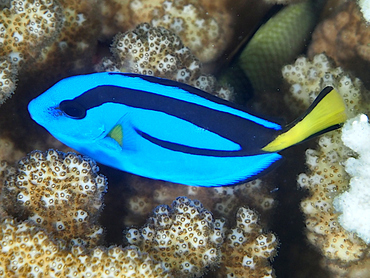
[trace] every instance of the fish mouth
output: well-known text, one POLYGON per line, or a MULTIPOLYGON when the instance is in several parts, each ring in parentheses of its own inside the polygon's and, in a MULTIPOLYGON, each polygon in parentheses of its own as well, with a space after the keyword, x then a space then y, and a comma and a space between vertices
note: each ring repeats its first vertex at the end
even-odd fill
POLYGON ((42 104, 38 98, 34 98, 36 99, 31 100, 28 105, 28 111, 30 116, 34 121, 43 126, 45 122, 46 123, 50 122, 53 118, 59 117, 64 113, 59 109, 58 105, 55 105, 50 107, 46 107, 42 105, 40 104, 42 104))
POLYGON ((28 105, 28 111, 30 116, 34 121, 38 122, 37 115, 39 113, 37 113, 39 109, 38 110, 38 106, 36 102, 37 102, 36 99, 34 99, 30 101, 28 105))

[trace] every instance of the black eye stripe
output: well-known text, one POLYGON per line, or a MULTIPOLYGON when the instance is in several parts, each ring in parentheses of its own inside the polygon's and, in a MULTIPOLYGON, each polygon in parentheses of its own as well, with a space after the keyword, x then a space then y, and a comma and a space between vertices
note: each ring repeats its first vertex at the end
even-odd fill
POLYGON ((83 106, 78 102, 71 100, 65 100, 61 102, 59 106, 60 110, 62 111, 68 116, 74 119, 83 119, 86 115, 86 108, 83 106))

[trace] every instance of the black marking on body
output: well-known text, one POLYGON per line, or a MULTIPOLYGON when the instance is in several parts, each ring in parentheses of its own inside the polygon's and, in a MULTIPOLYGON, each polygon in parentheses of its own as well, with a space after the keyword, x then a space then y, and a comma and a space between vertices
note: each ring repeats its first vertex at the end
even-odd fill
MULTIPOLYGON (((136 131, 142 136, 153 143, 172 150, 195 154, 215 156, 242 156, 266 153, 260 150, 277 136, 278 131, 263 126, 252 121, 233 114, 213 109, 208 107, 161 95, 145 91, 123 87, 110 85, 102 85, 89 90, 72 100, 66 100, 61 102, 59 107, 66 113, 72 111, 71 117, 77 119, 84 118, 87 110, 97 107, 106 103, 118 103, 131 107, 144 109, 161 112, 174 116, 194 124, 201 128, 217 134, 241 146, 241 150, 235 151, 228 151, 204 149, 196 148, 161 140, 153 137, 141 131, 136 131), (82 111, 76 111, 76 109, 82 109, 82 111)), ((153 82, 172 87, 174 89, 185 90, 191 94, 195 94, 213 101, 234 108, 229 102, 222 100, 207 93, 190 86, 173 81, 147 76, 139 76, 149 82, 153 82), (181 87, 173 85, 181 84, 181 87)), ((124 76, 131 76, 129 73, 124 76)), ((138 75, 131 75, 137 77, 138 75)))

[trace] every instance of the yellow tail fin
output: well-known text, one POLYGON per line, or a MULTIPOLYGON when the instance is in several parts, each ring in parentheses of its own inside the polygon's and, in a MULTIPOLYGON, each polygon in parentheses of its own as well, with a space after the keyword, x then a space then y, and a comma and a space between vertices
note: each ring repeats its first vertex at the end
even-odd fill
POLYGON ((262 150, 268 152, 276 152, 284 149, 301 142, 310 137, 317 134, 321 134, 325 132, 340 127, 338 126, 347 120, 346 109, 343 99, 335 89, 331 87, 325 87, 315 100, 304 115, 293 123, 293 126, 286 131, 275 138, 272 142, 265 146, 262 150))

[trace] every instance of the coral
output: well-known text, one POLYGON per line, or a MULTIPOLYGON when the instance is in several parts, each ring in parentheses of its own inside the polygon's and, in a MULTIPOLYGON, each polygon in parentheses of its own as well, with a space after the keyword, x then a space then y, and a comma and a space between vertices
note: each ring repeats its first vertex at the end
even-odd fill
POLYGON ((11 63, 10 58, 0 57, 0 104, 4 102, 7 98, 9 98, 14 91, 15 91, 16 85, 16 77, 17 71, 16 66, 11 63))
POLYGON ((333 132, 332 136, 326 136, 321 138, 319 144, 322 149, 318 151, 311 150, 307 150, 306 155, 306 163, 310 170, 308 174, 300 174, 298 178, 298 183, 300 187, 310 191, 310 196, 301 203, 302 210, 306 217, 307 237, 311 244, 318 247, 326 258, 330 260, 337 260, 339 265, 359 260, 363 256, 367 246, 353 234, 349 234, 338 223, 338 215, 333 206, 333 198, 348 188, 349 178, 340 162, 344 160, 350 155, 341 142, 339 132, 333 132))
MULTIPOLYGON (((299 174, 298 183, 301 188, 309 190, 310 196, 301 202, 301 208, 306 218, 306 234, 309 242, 318 248, 325 257, 324 265, 331 269, 340 269, 351 263, 360 261, 368 250, 366 244, 353 233, 346 231, 339 223, 339 214, 335 209, 333 205, 334 198, 348 189, 350 179, 345 170, 343 162, 354 155, 353 151, 346 147, 341 139, 341 130, 336 130, 321 136, 318 141, 319 146, 317 150, 307 149, 306 154, 306 163, 310 172, 299 174)), ((335 87, 345 100, 348 117, 353 117, 359 113, 369 111, 365 100, 368 93, 362 86, 358 79, 353 79, 340 68, 334 68, 322 53, 314 57, 313 61, 303 58, 298 58, 294 65, 287 66, 283 70, 284 76, 292 86, 290 92, 294 98, 298 99, 305 106, 309 104, 317 93, 324 87, 328 85, 335 87)))
POLYGON ((248 277, 275 277, 273 270, 269 262, 276 254, 276 250, 278 245, 278 241, 276 237, 273 233, 262 233, 262 229, 258 222, 258 216, 253 210, 242 207, 238 209, 236 216, 237 223, 235 228, 231 229, 226 232, 226 238, 221 249, 222 253, 221 264, 221 268, 218 273, 218 277, 233 277, 237 278, 248 277))
POLYGON ((337 212, 342 213, 339 217, 339 224, 346 230, 357 235, 368 244, 370 243, 370 221, 369 217, 370 211, 370 206, 368 201, 370 197, 370 193, 368 184, 370 172, 370 160, 368 140, 370 137, 370 127, 367 116, 363 114, 348 121, 342 128, 342 136, 341 138, 344 144, 358 154, 358 158, 350 157, 345 163, 345 170, 351 177, 349 185, 349 190, 336 197, 334 201, 334 207, 337 212))
POLYGON ((58 21, 61 12, 59 4, 54 1, 37 0, 31 1, 16 1, 14 0, 9 2, 9 7, 6 6, 0 10, 0 105, 14 92, 16 85, 16 77, 19 65, 24 63, 24 61, 30 58, 37 58, 41 53, 41 48, 51 43, 52 39, 59 33, 61 23, 58 21))
POLYGON ((228 218, 235 213, 236 209, 244 204, 247 204, 262 213, 266 212, 272 209, 275 205, 275 201, 272 194, 268 191, 269 183, 264 180, 258 179, 252 181, 238 185, 237 185, 232 188, 227 188, 223 187, 213 188, 214 192, 208 192, 208 194, 214 194, 214 198, 217 200, 214 204, 214 211, 221 216, 228 218))
POLYGON ((95 221, 102 204, 102 194, 106 187, 105 178, 97 173, 97 166, 90 160, 71 153, 66 154, 52 150, 45 153, 37 151, 31 153, 14 167, 9 166, 4 161, 0 165, 0 180, 3 185, 1 195, 2 205, 0 227, 0 276, 9 277, 89 277, 164 277, 199 277, 222 262, 227 266, 223 273, 232 273, 238 277, 238 273, 255 273, 259 276, 272 273, 271 267, 268 261, 275 252, 277 242, 273 234, 263 234, 261 226, 257 224, 257 215, 250 209, 239 209, 237 217, 237 228, 228 231, 225 227, 225 221, 221 219, 214 220, 210 211, 206 210, 200 202, 183 197, 177 198, 170 207, 163 205, 157 207, 145 226, 139 230, 133 228, 126 232, 126 237, 131 245, 126 247, 96 247, 102 231, 95 221), (240 265, 234 262, 239 258, 232 255, 241 253, 249 258, 241 258, 245 264, 240 271, 240 265), (235 233, 241 236, 238 251, 232 251, 231 245, 237 247, 234 238, 235 233), (221 246, 226 233, 228 241, 224 248, 225 252, 221 260, 221 246), (17 223, 14 218, 24 219, 17 223))
POLYGON ((152 27, 147 22, 139 25, 133 30, 122 34, 118 34, 114 39, 111 49, 114 58, 104 58, 98 68, 99 71, 109 71, 132 72, 166 78, 185 83, 229 100, 233 100, 233 93, 230 88, 217 85, 215 78, 209 75, 205 75, 201 73, 201 65, 198 59, 192 54, 188 48, 183 45, 179 37, 170 31, 162 27, 152 27))
MULTIPOLYGON (((9 166, 9 164, 5 161, 0 161, 0 197, 2 194, 3 188, 4 183, 8 176, 14 174, 16 169, 13 167, 9 166)), ((0 209, 0 219, 4 219, 2 218, 8 217, 8 213, 5 211, 3 206, 1 204, 0 209)))
MULTIPOLYGON (((155 15, 150 22, 156 27, 161 26, 172 30, 178 34, 185 45, 189 47, 196 56, 203 62, 208 62, 213 60, 219 56, 225 48, 226 44, 229 40, 233 30, 228 25, 230 19, 226 19, 226 16, 216 18, 209 15, 210 14, 199 5, 199 1, 189 1, 185 6, 182 0, 177 0, 173 1, 164 1, 161 8, 154 10, 155 15)), ((227 11, 226 9, 218 13, 221 15, 227 15, 227 11)))
POLYGON ((268 261, 276 254, 277 238, 271 233, 263 233, 255 212, 246 208, 239 208, 237 216, 236 228, 228 230, 223 220, 214 220, 211 213, 205 209, 199 201, 192 201, 184 197, 179 197, 173 204, 172 210, 166 206, 159 206, 154 211, 154 215, 140 231, 136 229, 131 229, 125 234, 129 241, 134 244, 126 247, 85 247, 77 245, 67 248, 63 242, 39 226, 33 221, 18 222, 8 217, 0 220, 0 277, 7 277, 146 277, 159 277, 163 278, 178 277, 200 277, 211 266, 221 265, 216 277, 273 277, 273 271, 268 261), (226 240, 221 248, 224 235, 226 233, 226 240))
POLYGON ((182 40, 202 62, 207 62, 215 59, 222 53, 230 39, 232 32, 230 14, 222 1, 217 5, 213 5, 212 9, 206 10, 203 7, 201 1, 189 0, 177 0, 173 1, 163 0, 133 0, 123 3, 115 0, 105 1, 103 7, 103 32, 104 36, 108 37, 120 31, 125 31, 133 28, 138 24, 144 22, 149 22, 155 27, 162 26, 176 33, 182 40))
MULTIPOLYGON (((11 164, 22 154, 17 150, 46 149, 55 146, 41 129, 29 124, 28 116, 24 109, 29 99, 62 76, 92 71, 91 64, 97 61, 102 53, 94 54, 99 26, 100 3, 115 14, 103 28, 114 28, 124 23, 110 34, 120 31, 125 32, 142 22, 141 18, 147 17, 149 22, 153 5, 158 12, 164 11, 164 0, 156 1, 71 1, 58 1, 60 12, 60 33, 58 38, 37 41, 40 45, 30 47, 25 54, 20 56, 25 65, 16 78, 18 69, 8 56, 2 56, 0 64, 0 90, 8 95, 18 86, 17 94, 1 108, 1 121, 0 160, 5 159, 11 164), (133 13, 130 5, 145 3, 137 8, 140 13, 133 13), (53 75, 54 80, 45 80, 46 75, 53 75), (120 7, 127 10, 121 14, 120 7), (37 53, 33 57, 28 53, 37 53), (16 117, 21 120, 13 121, 16 117)), ((301 238, 300 219, 293 219, 299 212, 281 210, 286 200, 293 202, 293 197, 284 190, 286 180, 296 173, 280 171, 274 173, 274 182, 267 186, 264 180, 226 188, 195 188, 155 181, 139 181, 140 185, 132 185, 126 182, 127 174, 103 167, 110 181, 110 192, 118 193, 106 202, 107 211, 100 220, 107 226, 107 241, 119 244, 121 237, 121 226, 140 223, 146 219, 152 208, 159 204, 169 204, 176 196, 183 195, 198 199, 217 217, 223 216, 232 221, 236 210, 244 203, 250 207, 260 207, 259 214, 264 209, 275 212, 276 219, 269 223, 279 227, 292 237, 282 241, 281 254, 285 256, 275 262, 276 273, 283 272, 282 277, 329 277, 328 272, 321 276, 316 275, 318 267, 312 262, 321 257, 316 254, 308 259, 306 254, 313 251, 305 245, 307 241, 301 238), (277 207, 270 193, 272 184, 278 187, 278 198, 288 195, 277 207), (283 275, 289 271, 305 275, 283 275), (292 223, 289 228, 285 227, 286 222, 292 223), (130 209, 124 210, 117 209, 125 206, 130 209)), ((343 145, 341 131, 335 131, 321 138, 317 147, 307 152, 308 170, 299 177, 299 184, 310 194, 301 204, 306 218, 308 242, 325 256, 323 263, 335 277, 367 277, 369 272, 368 246, 357 235, 347 231, 340 224, 340 212, 334 209, 333 201, 337 195, 351 190, 351 175, 346 172, 344 163, 350 158, 361 159, 356 153, 343 145)), ((368 29, 363 22, 363 14, 351 12, 350 7, 355 10, 355 1, 347 1, 344 7, 330 18, 322 17, 323 22, 316 30, 310 52, 313 62, 301 59, 286 72, 295 84, 290 94, 286 98, 287 106, 302 112, 325 84, 333 84, 347 94, 346 99, 351 106, 350 117, 367 111, 368 98, 358 79, 350 77, 342 70, 350 69, 368 85, 369 64, 362 56, 366 56, 368 45, 366 33, 368 29), (314 56, 313 48, 320 43, 317 33, 321 33, 326 48, 316 50, 321 53, 324 49, 343 68, 336 68, 314 56), (350 43, 357 39, 355 44, 350 43)), ((158 270, 156 277, 167 277, 160 263, 155 263, 149 255, 134 248, 106 247, 74 246, 69 249, 58 239, 64 236, 42 228, 29 220, 22 223, 7 220, 1 223, 0 241, 15 245, 20 242, 28 244, 16 246, 13 252, 0 246, 2 257, 0 261, 0 276, 9 277, 31 276, 27 272, 40 270, 37 274, 44 277, 97 276, 105 276, 99 272, 109 271, 112 267, 119 272, 123 269, 136 269, 136 277, 141 270, 136 265, 149 265, 158 270), (25 254, 36 261, 26 270, 18 258, 25 254), (36 252, 38 248, 53 250, 47 257, 36 252), (62 267, 59 273, 55 266, 62 267), (54 264, 49 268, 48 260, 54 264)), ((221 12, 199 1, 210 18, 214 18, 225 33, 229 34, 228 26, 215 17, 233 11, 241 20, 233 27, 243 29, 251 22, 241 9, 236 8, 237 2, 252 3, 253 1, 228 1, 230 10, 221 12)), ((212 92, 215 80, 201 73, 206 72, 199 62, 194 69, 206 81, 202 87, 212 92)), ((224 276, 226 263, 220 261, 229 258, 221 253, 214 273, 210 272, 207 277, 224 276)), ((231 241, 232 231, 214 221, 214 225, 225 235, 221 250, 227 249, 227 242, 231 241)), ((0 164, 0 181, 16 175, 14 168, 0 164)), ((8 211, 20 221, 28 218, 26 211, 17 207, 21 203, 17 203, 14 209, 8 211)), ((287 111, 279 105, 284 98, 268 95, 283 117, 287 111)), ((298 164, 302 152, 286 151, 288 161, 298 164)), ((246 255, 250 247, 260 248, 256 236, 246 240, 246 255)), ((12 1, 0 0, 1 12, 13 9, 12 1)), ((198 79, 187 66, 179 65, 178 69, 187 73, 190 79, 198 79)), ((190 51, 183 49, 183 54, 198 62, 190 51)), ((9 197, 15 199, 14 195, 2 194, 2 201, 9 197)), ((9 215, 3 209, 0 213, 1 219, 9 215)), ((271 266, 266 266, 266 276, 270 275, 271 266)), ((119 64, 114 56, 111 60, 112 65, 119 64)), ((180 62, 186 65, 185 58, 176 57, 180 62)), ((218 5, 221 1, 207 1, 213 5, 218 5)), ((36 0, 29 0, 23 3, 33 4, 36 0)), ((129 67, 121 70, 129 71, 137 66, 129 67)), ((126 277, 135 277, 133 273, 126 273, 126 277)), ((182 1, 195 6, 194 1, 182 1)), ((147 273, 140 276, 155 277, 147 273)), ((214 71, 214 67, 208 67, 209 72, 214 71)), ((134 56, 126 59, 133 62, 134 56)), ((297 192, 298 197, 306 192, 297 192)), ((253 262, 259 262, 260 256, 253 262)), ((7 19, 0 15, 0 20, 7 19)), ((303 149, 305 145, 296 146, 303 149)), ((336 0, 328 2, 344 2, 336 0)))
POLYGON ((370 1, 368 0, 358 0, 358 4, 363 15, 363 16, 368 23, 370 23, 370 1))
POLYGON ((48 234, 29 223, 16 224, 14 220, 10 219, 5 219, 1 221, 0 229, 0 275, 3 277, 15 277, 22 274, 24 278, 32 274, 35 278, 42 271, 39 265, 47 265, 45 274, 49 274, 49 269, 61 267, 57 259, 53 263, 53 257, 58 250, 58 246, 48 238, 48 234))
POLYGON ((327 57, 325 54, 315 55, 311 61, 305 57, 300 57, 291 65, 284 66, 282 72, 284 79, 291 85, 290 89, 290 95, 286 98, 292 101, 291 96, 296 105, 290 105, 291 108, 303 111, 310 105, 325 86, 334 86, 343 97, 347 106, 347 113, 351 116, 355 116, 360 109, 360 104, 364 97, 360 93, 362 86, 361 81, 357 78, 353 79, 339 67, 334 67, 332 62, 327 57))
POLYGON ((107 69, 124 72, 131 72, 162 77, 176 80, 180 82, 185 82, 194 78, 191 74, 195 75, 200 73, 200 62, 191 54, 190 50, 183 45, 179 37, 170 31, 162 27, 155 28, 145 22, 137 26, 134 30, 118 35, 114 38, 111 50, 114 56, 116 63, 113 68, 107 67, 107 69))
POLYGON ((92 5, 90 0, 74 1, 65 0, 57 1, 34 0, 30 1, 18 1, 12 0, 9 8, 2 8, 0 16, 0 78, 5 80, 5 86, 0 86, 0 98, 1 102, 14 92, 17 71, 26 79, 31 80, 33 87, 35 78, 41 78, 46 82, 48 78, 67 74, 85 69, 93 64, 93 57, 97 44, 96 37, 99 31, 97 13, 99 5, 92 5))
POLYGON ((260 27, 245 48, 243 49, 237 62, 252 83, 254 89, 260 90, 267 89, 274 89, 278 87, 281 82, 280 70, 283 65, 292 61, 296 56, 302 52, 305 46, 305 42, 309 37, 313 29, 317 19, 317 10, 309 0, 305 2, 291 5, 284 8, 260 27))
POLYGON ((14 143, 9 139, 5 137, 4 138, 0 137, 0 159, 3 160, 7 161, 9 163, 14 163, 20 159, 24 156, 24 153, 17 149, 16 148, 14 143))
POLYGON ((167 206, 159 206, 154 209, 154 214, 140 230, 132 228, 127 232, 126 237, 129 243, 139 246, 140 250, 147 252, 157 261, 162 262, 165 269, 169 271, 176 277, 199 277, 204 273, 205 269, 217 265, 219 254, 219 249, 222 242, 222 234, 220 229, 216 227, 211 213, 205 209, 199 201, 193 201, 185 197, 179 197, 173 203, 171 209, 167 206))
POLYGON ((43 78, 47 80, 51 77, 55 78, 56 74, 59 79, 61 75, 70 75, 76 72, 80 73, 91 69, 93 62, 93 57, 96 53, 97 45, 97 37, 100 31, 100 6, 99 2, 93 2, 90 0, 82 0, 78 1, 68 0, 60 0, 61 12, 59 21, 61 24, 60 31, 54 38, 52 43, 42 48, 41 51, 42 55, 35 57, 22 68, 24 72, 36 74, 39 79, 41 73, 43 78))
POLYGON ((10 57, 12 63, 18 64, 22 60, 27 58, 26 56, 36 57, 40 55, 41 47, 39 46, 50 44, 51 39, 56 36, 60 28, 60 22, 61 10, 59 4, 54 1, 37 0, 31 1, 16 1, 14 0, 10 2, 11 8, 5 8, 1 10, 0 21, 0 57, 10 57))
POLYGON ((154 210, 154 214, 140 230, 132 228, 127 231, 126 236, 128 243, 139 246, 140 250, 147 252, 156 260, 163 262, 164 268, 176 277, 200 277, 206 269, 220 264, 216 277, 274 277, 272 268, 269 262, 275 255, 278 243, 276 236, 271 233, 263 233, 262 228, 258 223, 258 216, 253 210, 242 207, 238 209, 236 217, 236 227, 232 229, 227 229, 224 220, 220 219, 213 220, 212 214, 204 208, 199 201, 193 201, 185 197, 179 197, 173 203, 171 209, 167 206, 159 206, 154 210))
POLYGON ((365 21, 355 1, 348 1, 333 15, 317 26, 313 34, 311 44, 308 51, 309 57, 313 57, 316 54, 324 52, 336 62, 340 66, 346 70, 353 71, 356 76, 363 80, 366 86, 369 86, 367 75, 367 70, 370 65, 370 29, 365 21))
POLYGON ((8 214, 21 218, 29 218, 55 236, 73 244, 96 245, 102 233, 102 228, 94 224, 102 204, 102 194, 106 188, 106 181, 104 176, 97 174, 98 168, 93 161, 71 153, 65 154, 54 150, 50 150, 45 153, 37 151, 31 153, 19 162, 15 174, 7 176, 2 194, 7 196, 3 201, 3 205, 8 214))
POLYGON ((171 278, 169 274, 165 273, 161 265, 155 262, 145 253, 140 252, 137 248, 133 247, 112 247, 108 248, 97 247, 87 252, 82 246, 74 246, 71 251, 65 250, 59 246, 59 242, 55 240, 45 231, 35 226, 30 222, 16 223, 10 219, 4 219, 0 225, 0 273, 1 277, 64 277, 68 278, 77 277, 119 277, 123 278, 130 277, 145 277, 152 278, 156 277, 171 278))
POLYGON ((185 186, 178 184, 167 183, 142 178, 134 176, 126 183, 130 185, 131 193, 125 192, 121 197, 126 205, 126 210, 124 222, 126 226, 135 225, 141 225, 141 219, 146 219, 151 211, 153 207, 163 204, 171 204, 172 200, 179 196, 187 196, 191 198, 197 198, 205 207, 210 208, 216 217, 224 217, 228 219, 232 218, 235 214, 238 208, 246 204, 256 210, 261 214, 262 222, 265 223, 269 217, 275 205, 274 195, 270 193, 270 182, 260 180, 260 179, 230 187, 218 187, 214 188, 194 187, 185 186))

